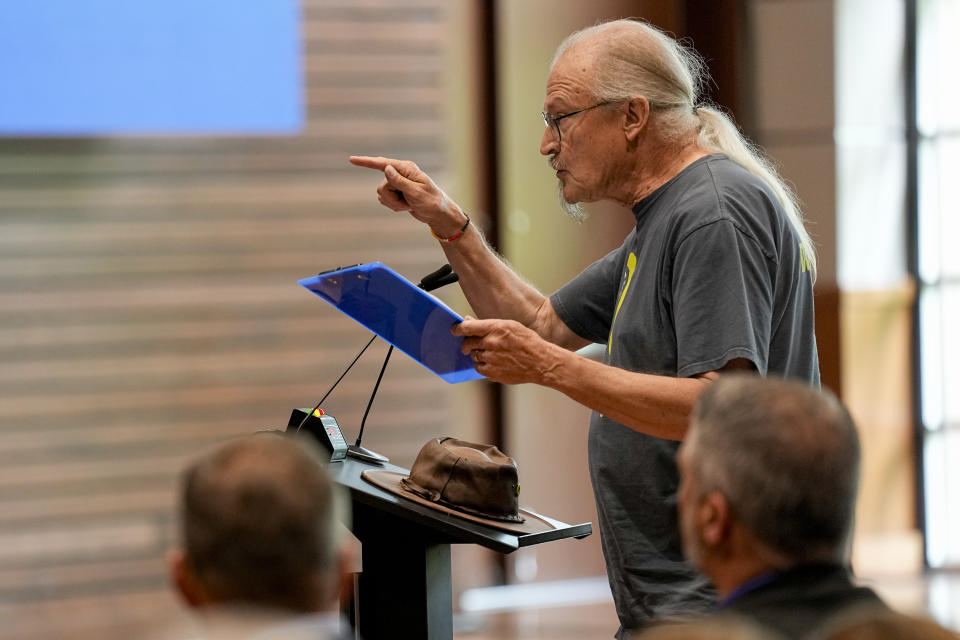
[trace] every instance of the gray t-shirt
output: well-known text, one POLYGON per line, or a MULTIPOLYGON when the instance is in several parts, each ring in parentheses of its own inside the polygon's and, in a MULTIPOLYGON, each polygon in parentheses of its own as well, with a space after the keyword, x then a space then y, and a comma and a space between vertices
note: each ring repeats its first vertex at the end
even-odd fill
MULTIPOLYGON (((780 205, 766 184, 723 155, 713 155, 697 160, 634 207, 637 224, 621 247, 594 263, 550 297, 554 309, 572 331, 586 339, 607 345, 606 364, 627 370, 676 377, 688 377, 722 368, 730 359, 749 359, 759 373, 798 379, 819 387, 819 368, 815 341, 812 280, 796 236, 780 205)), ((594 412, 590 422, 588 456, 608 577, 623 630, 639 628, 649 620, 691 615, 711 607, 715 597, 707 582, 683 560, 676 513, 678 474, 675 458, 679 443, 642 434, 594 412)))

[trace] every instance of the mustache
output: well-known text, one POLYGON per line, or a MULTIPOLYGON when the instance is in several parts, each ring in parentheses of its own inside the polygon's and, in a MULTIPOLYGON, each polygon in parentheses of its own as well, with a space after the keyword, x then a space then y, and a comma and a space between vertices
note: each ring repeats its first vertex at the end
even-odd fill
POLYGON ((553 154, 545 159, 549 166, 556 171, 558 171, 564 168, 561 164, 557 159, 557 154, 553 154))

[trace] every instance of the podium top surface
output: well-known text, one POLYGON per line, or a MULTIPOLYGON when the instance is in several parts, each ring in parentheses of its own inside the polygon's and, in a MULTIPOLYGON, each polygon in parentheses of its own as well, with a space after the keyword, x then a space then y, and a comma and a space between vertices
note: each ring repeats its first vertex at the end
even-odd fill
POLYGON ((427 528, 436 533, 443 543, 471 543, 480 545, 502 553, 509 553, 519 548, 567 538, 582 538, 592 534, 592 524, 588 522, 575 525, 567 524, 540 514, 536 514, 554 525, 554 530, 528 534, 515 534, 474 522, 427 507, 384 490, 368 482, 361 477, 362 472, 368 469, 383 470, 409 474, 408 470, 391 464, 382 465, 369 463, 351 458, 328 464, 328 472, 335 482, 348 490, 352 501, 369 507, 397 526, 405 524, 427 528))

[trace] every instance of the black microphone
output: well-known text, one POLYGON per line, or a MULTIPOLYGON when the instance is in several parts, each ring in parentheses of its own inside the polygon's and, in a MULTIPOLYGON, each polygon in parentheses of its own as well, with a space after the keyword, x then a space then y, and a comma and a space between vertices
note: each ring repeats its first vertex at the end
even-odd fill
POLYGON ((459 280, 458 274, 454 272, 451 272, 443 277, 432 280, 427 286, 422 282, 417 286, 426 291, 431 291, 453 283, 459 280))
MULTIPOLYGON (((386 457, 361 446, 361 442, 366 420, 384 374, 386 368, 395 346, 390 345, 364 413, 357 439, 354 445, 348 446, 347 455, 353 457, 370 462, 384 463, 390 461, 386 457)), ((417 286, 425 291, 431 291, 458 281, 459 277, 449 264, 445 264, 435 271, 423 277, 417 286)))
POLYGON ((426 291, 430 291, 444 285, 437 283, 453 275, 455 282, 458 277, 449 264, 444 264, 443 266, 427 275, 423 277, 417 286, 426 291))

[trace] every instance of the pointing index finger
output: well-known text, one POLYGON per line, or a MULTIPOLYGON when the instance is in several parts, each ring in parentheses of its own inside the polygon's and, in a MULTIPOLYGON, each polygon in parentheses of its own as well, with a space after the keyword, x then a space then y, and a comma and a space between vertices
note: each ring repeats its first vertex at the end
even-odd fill
POLYGON ((387 166, 398 164, 400 161, 393 159, 382 157, 358 156, 349 156, 349 162, 354 165, 381 171, 385 170, 387 166))

